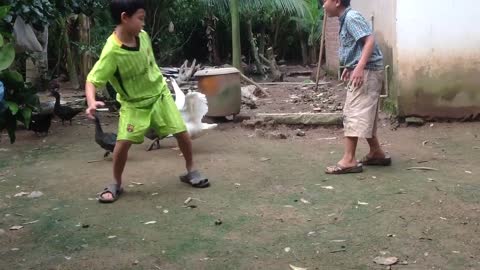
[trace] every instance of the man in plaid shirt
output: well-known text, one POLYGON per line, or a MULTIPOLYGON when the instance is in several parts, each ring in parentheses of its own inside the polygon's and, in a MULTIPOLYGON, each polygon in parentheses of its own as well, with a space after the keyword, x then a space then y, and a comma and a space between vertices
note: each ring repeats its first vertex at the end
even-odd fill
POLYGON ((327 167, 325 173, 330 174, 358 173, 363 172, 363 165, 391 166, 391 158, 385 154, 380 145, 377 134, 378 105, 384 77, 383 64, 383 56, 375 40, 371 28, 365 18, 358 12, 351 9, 349 0, 325 0, 323 6, 326 13, 330 17, 339 17, 340 23, 340 47, 339 51, 340 65, 345 68, 342 74, 342 80, 347 81, 347 95, 343 113, 344 117, 345 152, 343 158, 334 166, 327 167), (360 160, 355 159, 358 138, 366 138, 371 151, 360 160))

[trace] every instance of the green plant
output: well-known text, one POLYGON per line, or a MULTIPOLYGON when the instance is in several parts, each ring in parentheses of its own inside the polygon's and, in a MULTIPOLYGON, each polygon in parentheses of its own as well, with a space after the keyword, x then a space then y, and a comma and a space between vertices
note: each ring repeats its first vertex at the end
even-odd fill
POLYGON ((31 25, 38 30, 43 31, 44 27, 54 18, 54 12, 55 12, 53 4, 47 0, 12 0, 11 3, 11 8, 12 12, 11 16, 4 17, 11 23, 13 23, 13 18, 17 16, 21 16, 25 21, 26 23, 31 25))
POLYGON ((241 44, 240 33, 240 21, 246 22, 248 29, 249 41, 252 53, 256 63, 260 67, 261 65, 258 55, 258 46, 253 32, 254 24, 264 25, 274 14, 278 14, 282 16, 291 16, 295 15, 299 17, 304 17, 306 14, 306 0, 266 0, 262 1, 256 0, 244 0, 240 1, 236 0, 201 0, 202 3, 208 8, 212 9, 222 17, 226 14, 231 13, 232 37, 232 53, 234 66, 240 67, 241 44))
MULTIPOLYGON (((4 108, 0 108, 0 132, 6 129, 10 138, 10 142, 14 143, 16 139, 15 132, 17 128, 17 121, 22 122, 28 128, 31 119, 32 111, 36 109, 39 103, 38 97, 35 90, 24 82, 22 75, 18 72, 9 69, 15 59, 15 51, 11 37, 11 33, 5 32, 5 28, 4 25, 0 25, 0 51, 0 79, 3 94, 2 101, 0 98, 0 102, 4 105, 4 108)), ((2 24, 3 19, 7 17, 11 8, 10 4, 5 6, 0 6, 0 24, 2 24)))

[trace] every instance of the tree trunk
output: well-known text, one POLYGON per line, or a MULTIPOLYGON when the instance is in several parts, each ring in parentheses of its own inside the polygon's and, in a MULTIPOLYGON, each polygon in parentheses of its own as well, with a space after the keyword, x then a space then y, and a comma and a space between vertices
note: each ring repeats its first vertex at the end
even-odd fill
MULTIPOLYGON (((86 44, 87 44, 89 49, 90 49, 90 36, 91 22, 89 17, 83 14, 79 14, 79 38, 81 43, 86 44)), ((81 56, 80 71, 81 81, 85 81, 87 76, 89 72, 92 67, 92 58, 88 50, 87 52, 83 52, 81 56)))
POLYGON ((300 42, 302 59, 302 63, 304 66, 309 64, 309 50, 308 45, 305 39, 305 35, 304 34, 300 28, 299 24, 297 22, 297 30, 299 33, 300 42))
POLYGON ((42 52, 32 52, 31 57, 27 58, 26 67, 26 81, 31 83, 35 86, 45 90, 45 86, 48 82, 48 39, 49 31, 48 26, 45 26, 43 32, 35 31, 36 37, 42 47, 42 52))
POLYGON ((247 23, 248 31, 248 35, 251 49, 255 64, 257 68, 257 72, 263 75, 265 74, 263 66, 260 60, 260 59, 257 46, 255 40, 253 32, 252 22, 251 19, 248 19, 247 23))
POLYGON ((259 35, 258 42, 259 54, 265 54, 266 42, 266 28, 264 24, 261 24, 260 34, 259 35))
POLYGON ((239 0, 230 0, 231 19, 232 21, 231 26, 232 24, 232 62, 233 66, 237 68, 238 70, 242 71, 241 58, 241 48, 240 29, 239 0))
POLYGON ((261 59, 268 65, 269 65, 272 77, 272 80, 275 82, 283 81, 283 75, 278 66, 276 62, 275 56, 272 47, 271 47, 267 49, 267 56, 268 58, 262 55, 260 55, 261 59))
POLYGON ((217 24, 218 18, 214 15, 210 13, 208 14, 207 14, 205 18, 206 24, 206 36, 208 40, 208 44, 207 45, 209 53, 209 62, 214 64, 215 65, 220 65, 221 60, 220 60, 217 37, 217 24))
POLYGON ((310 63, 316 63, 318 60, 318 55, 319 51, 317 51, 317 46, 314 45, 310 47, 310 63))
POLYGON ((70 40, 66 26, 66 18, 60 18, 59 20, 61 29, 63 34, 63 45, 65 49, 67 61, 67 69, 69 77, 70 82, 73 89, 78 89, 80 88, 78 76, 75 64, 73 58, 73 54, 71 50, 70 44, 70 40))
POLYGON ((281 21, 281 17, 278 17, 275 19, 274 32, 273 45, 272 43, 273 48, 278 48, 277 43, 280 31, 281 21))

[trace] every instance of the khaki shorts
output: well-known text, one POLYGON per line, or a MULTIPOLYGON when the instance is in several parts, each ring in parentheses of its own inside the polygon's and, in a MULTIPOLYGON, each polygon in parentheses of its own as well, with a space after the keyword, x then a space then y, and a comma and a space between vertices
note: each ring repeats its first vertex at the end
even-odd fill
POLYGON ((186 127, 183 119, 169 91, 168 91, 160 96, 157 101, 150 105, 142 108, 132 107, 124 102, 120 110, 120 118, 118 128, 118 133, 117 140, 129 141, 136 144, 143 143, 146 132, 151 128, 155 130, 158 136, 162 137, 172 134, 177 134, 186 131, 186 127))
POLYGON ((344 132, 346 137, 372 138, 376 136, 377 129, 378 111, 379 100, 384 78, 384 71, 379 71, 365 70, 365 76, 363 86, 356 88, 349 84, 347 88, 347 94, 344 108, 343 117, 344 132))

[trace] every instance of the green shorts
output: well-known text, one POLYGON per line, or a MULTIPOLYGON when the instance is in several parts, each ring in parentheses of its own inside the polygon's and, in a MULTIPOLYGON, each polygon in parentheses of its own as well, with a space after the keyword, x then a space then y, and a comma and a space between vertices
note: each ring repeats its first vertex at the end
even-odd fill
POLYGON ((144 142, 144 136, 150 128, 154 129, 160 137, 166 136, 172 134, 177 134, 187 131, 185 123, 169 91, 165 91, 153 104, 146 107, 139 108, 129 106, 129 104, 122 104, 120 111, 120 118, 118 128, 117 140, 129 141, 135 144, 140 144, 144 142))

